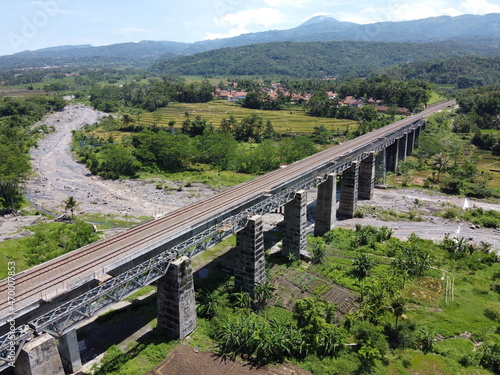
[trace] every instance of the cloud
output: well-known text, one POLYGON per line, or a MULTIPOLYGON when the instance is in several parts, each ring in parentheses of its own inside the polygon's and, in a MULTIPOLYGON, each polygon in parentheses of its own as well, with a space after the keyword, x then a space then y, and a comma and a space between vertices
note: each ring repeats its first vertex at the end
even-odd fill
POLYGON ((229 26, 233 28, 245 28, 249 26, 265 27, 269 27, 272 25, 281 23, 284 19, 284 15, 279 10, 272 8, 261 8, 257 9, 252 9, 246 10, 236 13, 231 13, 226 15, 221 18, 215 18, 214 20, 217 25, 229 26))
POLYGON ((283 21, 285 16, 279 10, 272 8, 248 9, 237 13, 229 13, 220 18, 214 18, 214 22, 217 26, 222 27, 229 28, 226 32, 218 33, 209 32, 205 34, 205 39, 211 39, 232 37, 258 30, 264 29, 268 29, 273 25, 279 24, 283 21))
MULTIPOLYGON (((350 13, 342 12, 339 16, 339 20, 354 22, 363 24, 392 21, 404 21, 420 19, 445 15, 456 16, 463 14, 463 12, 459 10, 450 7, 449 1, 434 1, 424 0, 419 3, 407 2, 390 3, 384 7, 369 6, 356 13, 350 13)), ((483 0, 465 0, 468 1, 485 1, 483 0)))
POLYGON ((460 3, 460 8, 464 10, 465 13, 470 14, 477 14, 479 15, 491 13, 500 13, 500 5, 491 3, 485 0, 465 0, 460 3))

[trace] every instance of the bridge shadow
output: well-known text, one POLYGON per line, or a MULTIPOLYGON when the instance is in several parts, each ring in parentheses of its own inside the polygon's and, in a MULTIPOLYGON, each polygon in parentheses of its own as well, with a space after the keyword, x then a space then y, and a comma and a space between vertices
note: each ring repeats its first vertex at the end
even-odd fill
POLYGON ((177 343, 177 340, 170 339, 162 332, 155 328, 142 334, 133 341, 135 343, 131 348, 128 344, 125 349, 113 347, 107 347, 108 353, 105 359, 100 361, 99 368, 89 372, 77 372, 76 375, 84 375, 90 373, 97 375, 102 375, 114 373, 121 373, 122 366, 127 362, 135 358, 144 352, 147 356, 164 357, 165 345, 177 343))
MULTIPOLYGON (((83 364, 87 363, 108 351, 113 346, 117 346, 128 340, 144 344, 154 342, 150 339, 156 339, 157 334, 152 331, 151 324, 156 317, 156 293, 140 300, 135 300, 126 306, 112 310, 99 316, 93 321, 77 330, 77 335, 79 342, 81 358, 83 364)), ((165 334, 160 341, 165 342, 165 334)), ((128 356, 129 351, 123 355, 128 356)), ((115 349, 112 353, 116 353, 115 349)))
MULTIPOLYGON (((199 267, 197 271, 193 273, 193 279, 195 291, 202 290, 208 291, 210 292, 222 287, 226 284, 227 288, 231 286, 231 276, 234 276, 234 271, 240 258, 236 247, 231 247, 230 249, 216 258, 199 267)), ((264 248, 267 254, 266 261, 269 257, 269 253, 271 249, 277 249, 278 243, 282 240, 281 225, 277 224, 272 226, 270 230, 264 231, 264 248)))

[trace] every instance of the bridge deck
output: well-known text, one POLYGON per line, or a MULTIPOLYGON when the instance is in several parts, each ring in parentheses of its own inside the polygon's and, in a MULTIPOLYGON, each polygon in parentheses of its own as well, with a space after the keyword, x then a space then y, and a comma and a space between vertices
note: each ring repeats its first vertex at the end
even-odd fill
MULTIPOLYGON (((159 219, 150 221, 119 234, 89 245, 20 273, 16 277, 16 310, 20 312, 37 306, 42 299, 46 299, 65 292, 94 279, 123 263, 125 258, 131 260, 148 252, 209 221, 262 196, 268 191, 272 191, 290 181, 329 163, 333 163, 336 158, 366 145, 377 139, 386 137, 401 128, 454 104, 454 102, 445 102, 429 108, 422 112, 334 147, 292 164, 285 168, 274 171, 220 193, 211 197, 175 211, 159 219)), ((7 301, 7 280, 1 280, 0 285, 0 301, 7 301)), ((5 317, 9 314, 8 307, 5 303, 0 309, 0 326, 5 324, 5 317)))

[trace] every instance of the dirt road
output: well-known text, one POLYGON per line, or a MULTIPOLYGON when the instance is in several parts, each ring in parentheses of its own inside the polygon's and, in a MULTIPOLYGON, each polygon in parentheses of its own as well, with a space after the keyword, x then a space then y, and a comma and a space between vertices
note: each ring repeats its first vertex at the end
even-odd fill
POLYGON ((72 196, 79 202, 76 213, 98 213, 118 215, 147 216, 156 217, 174 210, 207 196, 214 194, 213 190, 202 185, 193 184, 193 186, 172 194, 162 189, 157 189, 155 184, 142 181, 118 181, 104 180, 97 176, 92 175, 84 165, 78 163, 73 159, 70 148, 71 144, 72 131, 80 128, 87 124, 93 124, 106 114, 80 104, 70 104, 62 111, 48 116, 42 123, 54 126, 56 131, 50 134, 40 141, 38 147, 31 152, 33 169, 37 175, 26 184, 26 195, 35 205, 54 214, 60 214, 64 212, 64 200, 72 196))

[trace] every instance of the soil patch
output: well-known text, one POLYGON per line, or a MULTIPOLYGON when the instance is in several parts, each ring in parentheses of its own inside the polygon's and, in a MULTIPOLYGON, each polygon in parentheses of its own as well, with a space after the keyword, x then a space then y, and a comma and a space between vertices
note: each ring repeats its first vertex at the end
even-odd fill
POLYGON ((289 363, 270 366, 255 367, 245 362, 238 362, 224 359, 216 354, 208 352, 199 352, 195 349, 186 345, 181 345, 170 351, 165 360, 153 370, 145 375, 185 375, 189 374, 204 375, 217 375, 222 374, 229 375, 310 375, 311 373, 289 363))

